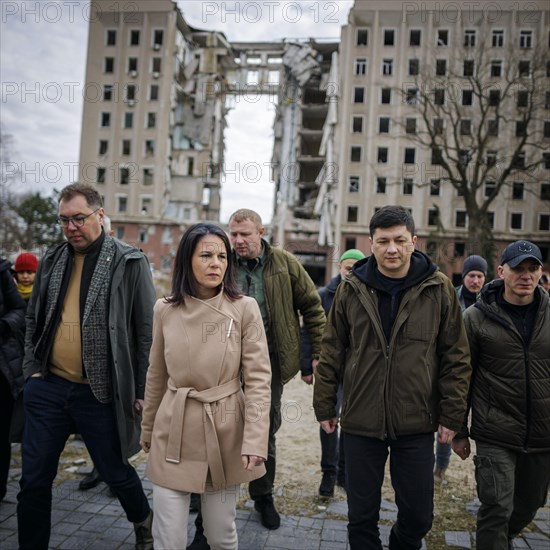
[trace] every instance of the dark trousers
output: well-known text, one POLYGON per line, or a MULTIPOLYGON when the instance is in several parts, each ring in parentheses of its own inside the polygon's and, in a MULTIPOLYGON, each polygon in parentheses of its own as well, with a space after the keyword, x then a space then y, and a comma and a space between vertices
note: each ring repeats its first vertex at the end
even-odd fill
POLYGON ((52 499, 52 484, 57 472, 60 455, 70 434, 77 432, 81 434, 93 461, 102 478, 111 488, 118 498, 130 522, 138 523, 147 519, 150 509, 139 478, 133 467, 125 463, 123 459, 112 404, 102 404, 94 397, 89 385, 73 383, 49 373, 45 378, 32 378, 26 383, 24 398, 26 420, 22 445, 22 474, 17 509, 20 550, 47 550, 50 536, 52 499))
POLYGON ((433 517, 433 494, 434 490, 433 471, 434 462, 433 445, 433 433, 398 437, 394 440, 388 439, 384 440, 354 435, 346 432, 344 439, 346 462, 348 513, 348 536, 351 550, 381 550, 382 546, 379 535, 378 523, 385 464, 389 452, 390 456, 390 472, 398 509, 397 521, 391 531, 389 545, 390 550, 420 549, 423 538, 431 528, 433 517))
POLYGON ((281 407, 281 401, 283 389, 279 369, 272 369, 271 394, 270 423, 268 445, 268 458, 265 463, 266 473, 264 476, 249 483, 249 492, 252 499, 255 500, 264 496, 271 496, 273 493, 274 482, 276 470, 276 439, 275 435, 279 429, 282 422, 281 407))
MULTIPOLYGON (((343 446, 343 432, 337 429, 328 435, 321 427, 320 430, 321 454, 321 468, 322 472, 332 474, 338 477, 338 479, 343 480, 345 475, 345 454, 343 446)), ((340 415, 342 388, 341 384, 338 389, 336 410, 338 415, 340 415)))
POLYGON ((534 453, 525 453, 482 442, 476 440, 475 472, 478 496, 481 502, 477 518, 477 547, 486 550, 503 550, 508 548, 508 538, 518 535, 534 518, 538 509, 545 504, 550 483, 550 452, 534 453))
POLYGON ((10 429, 14 408, 14 401, 11 392, 10 385, 2 373, 0 373, 0 501, 4 498, 7 488, 7 481, 11 459, 10 429))

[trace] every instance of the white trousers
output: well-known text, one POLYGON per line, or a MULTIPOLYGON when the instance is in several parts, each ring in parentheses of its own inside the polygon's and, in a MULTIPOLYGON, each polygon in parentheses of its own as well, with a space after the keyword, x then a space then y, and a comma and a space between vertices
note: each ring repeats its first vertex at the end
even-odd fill
MULTIPOLYGON (((153 533, 155 550, 185 550, 187 546, 187 535, 190 499, 190 493, 170 489, 153 484, 153 501, 154 517, 152 529, 153 533)), ((201 504, 204 532, 211 550, 238 550, 238 541, 235 521, 236 513, 236 506, 239 495, 239 484, 217 492, 208 492, 201 494, 201 504)))

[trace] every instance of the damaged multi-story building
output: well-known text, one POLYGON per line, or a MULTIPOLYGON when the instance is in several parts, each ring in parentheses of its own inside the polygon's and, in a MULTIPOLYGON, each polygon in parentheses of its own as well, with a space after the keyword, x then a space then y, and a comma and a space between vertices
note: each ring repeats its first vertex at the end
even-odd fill
POLYGON ((95 16, 90 21, 86 86, 97 93, 94 100, 86 99, 84 106, 80 158, 80 181, 94 183, 103 196, 106 213, 110 216, 116 236, 143 249, 154 266, 166 270, 170 268, 175 249, 185 225, 200 220, 220 220, 220 181, 224 159, 225 93, 225 76, 235 65, 233 51, 223 33, 196 29, 188 25, 176 5, 170 0, 141 1, 137 11, 132 3, 116 4, 118 11, 113 11, 113 2, 93 0, 91 9, 95 16))
POLYGON ((317 282, 324 281, 327 246, 319 247, 317 242, 320 224, 315 206, 319 174, 335 172, 324 168, 324 155, 319 147, 333 151, 333 145, 323 138, 323 129, 328 111, 336 106, 326 101, 338 86, 327 81, 338 43, 299 42, 229 42, 221 32, 193 28, 186 22, 176 4, 170 0, 142 1, 138 12, 129 4, 117 4, 118 13, 107 0, 93 0, 91 10, 98 16, 90 19, 86 84, 96 89, 96 99, 84 103, 80 163, 80 181, 95 183, 103 197, 106 213, 110 216, 116 236, 143 248, 154 267, 169 270, 180 234, 188 224, 200 220, 220 221, 220 184, 223 174, 226 115, 235 95, 253 92, 271 96, 277 107, 272 173, 276 188, 272 241, 295 250, 317 282))
MULTIPOLYGON (((421 87, 456 73, 460 82, 457 131, 469 136, 476 124, 475 100, 467 85, 479 65, 475 54, 488 56, 489 84, 507 72, 506 52, 517 53, 525 85, 536 73, 540 119, 535 122, 536 139, 525 148, 522 159, 537 164, 536 178, 509 182, 487 213, 497 245, 525 237, 540 245, 546 263, 550 249, 550 122, 546 115, 550 99, 548 55, 538 67, 531 59, 536 46, 550 41, 550 13, 539 0, 529 4, 537 10, 521 11, 513 0, 503 0, 495 21, 495 2, 451 2, 460 19, 432 0, 417 4, 391 0, 356 0, 339 41, 304 40, 229 42, 222 32, 192 28, 172 0, 143 0, 136 12, 131 4, 93 0, 89 35, 86 89, 97 93, 84 104, 81 150, 81 180, 95 183, 102 194, 117 236, 142 248, 154 265, 168 272, 180 235, 188 224, 198 220, 220 221, 220 188, 224 169, 224 134, 226 115, 237 95, 251 92, 271 95, 276 106, 271 177, 275 185, 270 240, 296 254, 319 285, 336 272, 339 255, 349 247, 370 252, 368 222, 376 209, 386 204, 400 204, 410 209, 416 221, 420 248, 429 251, 435 242, 445 252, 437 260, 442 269, 459 280, 464 254, 477 252, 468 241, 468 217, 461 194, 440 175, 433 149, 418 141, 426 125, 419 110, 421 87)), ((493 140, 480 164, 496 163, 506 153, 504 145, 521 136, 522 123, 513 117, 523 112, 521 102, 531 95, 517 91, 517 106, 509 103, 505 135, 493 140)), ((478 197, 490 196, 495 184, 489 178, 480 185, 478 197)), ((442 133, 452 121, 440 119, 442 133)))

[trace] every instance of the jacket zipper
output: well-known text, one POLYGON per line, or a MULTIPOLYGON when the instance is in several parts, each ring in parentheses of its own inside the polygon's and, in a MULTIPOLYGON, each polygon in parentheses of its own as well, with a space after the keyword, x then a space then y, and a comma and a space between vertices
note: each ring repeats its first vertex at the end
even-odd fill
POLYGON ((531 424, 531 394, 530 371, 530 365, 529 352, 525 343, 522 337, 524 352, 524 364, 525 368, 526 388, 526 432, 524 444, 524 449, 527 453, 528 447, 528 443, 530 438, 531 424))

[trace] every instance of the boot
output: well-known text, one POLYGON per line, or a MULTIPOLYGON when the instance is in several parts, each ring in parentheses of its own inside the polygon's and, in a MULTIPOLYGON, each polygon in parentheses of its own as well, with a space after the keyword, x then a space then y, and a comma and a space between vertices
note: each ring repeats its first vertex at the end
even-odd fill
POLYGON ((259 512, 261 516, 261 524, 268 529, 273 530, 280 528, 280 515, 275 509, 272 495, 265 495, 256 499, 254 504, 255 510, 259 512))
POLYGON ((324 472, 321 483, 319 487, 319 495, 323 497, 334 497, 334 489, 336 481, 336 477, 335 474, 324 472))
POLYGON ((91 472, 83 478, 80 482, 78 487, 80 491, 85 491, 93 488, 97 486, 102 480, 102 479, 98 471, 94 466, 91 472))
POLYGON ((153 515, 153 511, 151 510, 148 516, 143 522, 139 523, 134 523, 134 528, 136 539, 135 550, 153 550, 153 540, 152 531, 153 515))

